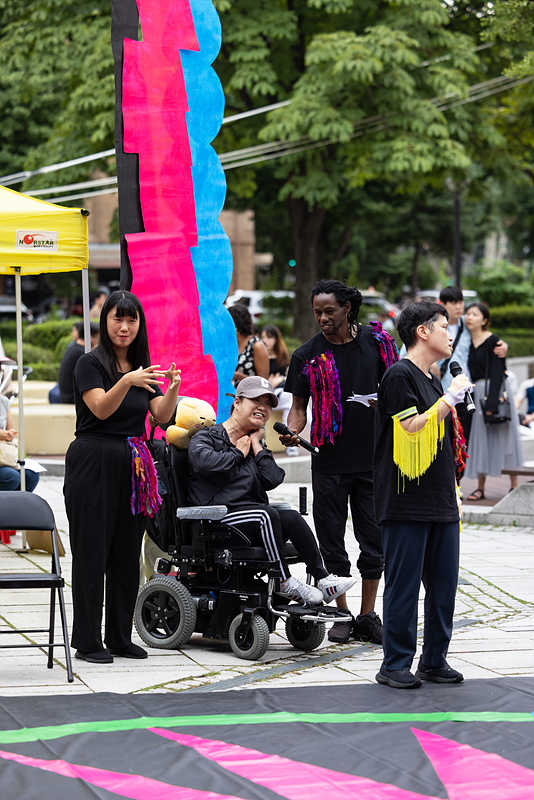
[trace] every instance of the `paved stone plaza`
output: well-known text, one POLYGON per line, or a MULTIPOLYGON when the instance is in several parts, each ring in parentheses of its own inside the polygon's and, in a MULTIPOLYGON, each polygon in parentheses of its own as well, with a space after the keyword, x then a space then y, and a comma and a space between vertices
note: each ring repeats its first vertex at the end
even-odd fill
MULTIPOLYGON (((207 642, 196 634, 187 646, 178 651, 149 650, 149 660, 137 661, 116 658, 113 664, 104 666, 73 660, 75 683, 67 684, 62 649, 56 651, 57 662, 53 670, 46 669, 46 656, 39 650, 3 649, 0 677, 0 695, 16 695, 103 692, 177 692, 253 688, 366 683, 373 680, 381 662, 381 648, 354 642, 341 646, 331 646, 326 639, 321 648, 311 653, 298 653, 288 643, 279 622, 280 631, 272 635, 269 650, 259 663, 238 660, 224 643, 207 642)), ((488 526, 471 522, 462 531, 460 583, 456 606, 455 629, 449 655, 450 664, 461 670, 467 679, 534 674, 534 528, 488 526)), ((1 592, 0 629, 46 626, 48 614, 48 590, 16 590, 1 592)), ((67 554, 61 562, 67 584, 66 599, 69 621, 71 617, 70 576, 67 523, 63 502, 61 477, 43 476, 37 490, 52 506, 67 554)), ((42 553, 16 554, 22 540, 17 535, 8 546, 0 544, 0 572, 49 570, 50 557, 42 553)), ((298 508, 298 484, 287 484, 271 493, 272 499, 287 500, 298 508)), ((353 612, 359 611, 359 580, 351 593, 353 612)), ((351 535, 347 536, 353 565, 358 557, 351 535)), ((17 635, 3 636, 0 643, 13 644, 23 639, 17 635)), ((134 641, 141 642, 134 632, 134 641)))

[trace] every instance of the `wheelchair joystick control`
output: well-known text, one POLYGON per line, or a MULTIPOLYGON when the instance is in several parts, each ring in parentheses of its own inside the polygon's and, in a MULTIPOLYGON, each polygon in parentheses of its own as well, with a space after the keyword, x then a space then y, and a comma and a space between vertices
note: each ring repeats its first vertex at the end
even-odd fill
POLYGON ((307 487, 302 485, 299 489, 299 512, 302 516, 306 516, 308 514, 307 509, 307 487))
POLYGON ((171 570, 172 565, 170 561, 162 557, 158 557, 155 562, 154 567, 154 572, 159 574, 168 575, 171 570))

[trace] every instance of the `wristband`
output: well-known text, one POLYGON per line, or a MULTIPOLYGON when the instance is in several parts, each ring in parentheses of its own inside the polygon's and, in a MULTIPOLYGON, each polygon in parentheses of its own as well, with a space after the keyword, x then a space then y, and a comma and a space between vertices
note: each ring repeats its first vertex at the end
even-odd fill
POLYGON ((440 399, 451 409, 455 406, 456 403, 450 393, 446 392, 440 399))

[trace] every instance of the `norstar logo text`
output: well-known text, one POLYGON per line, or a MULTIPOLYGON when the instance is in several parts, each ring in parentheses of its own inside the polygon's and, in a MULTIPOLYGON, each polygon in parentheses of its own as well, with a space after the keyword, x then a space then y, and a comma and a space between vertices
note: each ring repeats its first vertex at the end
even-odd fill
POLYGON ((51 252, 58 250, 58 231, 16 231, 16 250, 45 250, 51 252))

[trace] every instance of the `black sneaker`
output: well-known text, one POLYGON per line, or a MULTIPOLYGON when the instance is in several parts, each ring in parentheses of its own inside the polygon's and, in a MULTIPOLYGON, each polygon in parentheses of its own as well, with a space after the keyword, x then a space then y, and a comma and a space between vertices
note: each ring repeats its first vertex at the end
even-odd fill
POLYGON ((110 652, 115 656, 133 659, 144 659, 148 657, 147 651, 142 648, 134 643, 130 643, 126 648, 120 649, 110 648, 110 652))
POLYGON ((376 681, 381 684, 386 685, 392 688, 403 689, 413 689, 421 687, 421 680, 408 669, 394 670, 387 670, 382 667, 376 675, 376 681))
POLYGON ((437 683, 448 684, 461 683, 464 679, 463 675, 458 671, 450 667, 446 661, 444 663, 442 667, 434 668, 426 667, 420 660, 416 673, 416 677, 422 680, 437 683))
POLYGON ((355 620, 351 614, 351 619, 347 621, 340 621, 334 623, 328 632, 328 641, 335 643, 347 643, 351 637, 355 620))
POLYGON ((356 641, 369 642, 378 644, 382 644, 382 623, 379 616, 373 611, 366 614, 357 616, 353 623, 353 630, 352 634, 356 641))

